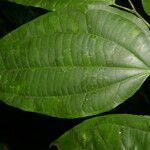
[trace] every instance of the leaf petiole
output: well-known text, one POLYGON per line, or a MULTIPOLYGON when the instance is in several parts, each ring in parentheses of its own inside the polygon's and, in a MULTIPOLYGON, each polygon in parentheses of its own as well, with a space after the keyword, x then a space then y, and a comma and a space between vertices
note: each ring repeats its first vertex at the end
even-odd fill
POLYGON ((149 22, 148 22, 138 13, 133 4, 131 0, 128 0, 130 4, 132 9, 130 9, 126 7, 116 4, 113 5, 115 6, 122 9, 127 11, 130 12, 135 15, 141 19, 142 19, 142 20, 150 29, 150 25, 149 22))

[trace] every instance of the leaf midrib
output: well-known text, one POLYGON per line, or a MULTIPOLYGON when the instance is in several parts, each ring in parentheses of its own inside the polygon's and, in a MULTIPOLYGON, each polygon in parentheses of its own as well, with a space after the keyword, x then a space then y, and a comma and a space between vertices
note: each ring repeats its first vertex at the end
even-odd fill
POLYGON ((112 69, 110 68, 115 69, 126 69, 124 70, 128 69, 134 71, 132 70, 137 70, 141 71, 139 70, 146 72, 144 73, 150 74, 150 68, 130 67, 124 66, 120 67, 122 66, 49 66, 45 67, 42 66, 38 67, 30 67, 18 68, 8 69, 10 68, 5 69, 1 69, 0 72, 7 72, 11 71, 9 72, 22 71, 33 71, 44 70, 59 69, 63 71, 65 69, 66 72, 66 68, 69 69, 81 69, 94 68, 103 69, 108 69, 108 68, 112 69))
POLYGON ((140 74, 129 76, 131 77, 124 78, 124 79, 120 81, 120 80, 116 82, 110 84, 106 86, 90 90, 86 92, 74 93, 72 93, 64 95, 56 95, 44 96, 40 95, 42 96, 27 95, 20 94, 14 93, 16 94, 10 93, 12 92, 9 93, 5 91, 3 91, 3 93, 8 94, 12 94, 13 96, 17 96, 26 98, 30 98, 34 99, 32 98, 37 99, 46 98, 47 99, 53 97, 63 97, 75 95, 87 94, 100 89, 104 89, 111 86, 115 85, 119 83, 120 84, 125 81, 134 77, 134 78, 142 76, 147 76, 147 74, 141 73, 140 74))

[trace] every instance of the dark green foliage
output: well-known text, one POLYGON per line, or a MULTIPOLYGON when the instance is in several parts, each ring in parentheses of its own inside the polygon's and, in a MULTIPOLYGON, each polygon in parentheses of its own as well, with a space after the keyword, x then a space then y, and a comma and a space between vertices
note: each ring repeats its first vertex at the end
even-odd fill
MULTIPOLYGON (((5 132, 1 127, 0 142, 9 144, 14 150, 18 149, 27 150, 25 149, 48 150, 48 143, 50 143, 50 150, 100 150, 123 150, 140 149, 149 150, 150 132, 150 116, 134 116, 137 115, 150 115, 149 85, 150 63, 150 54, 149 9, 149 0, 138 1, 117 1, 116 3, 112 0, 44 0, 27 2, 26 0, 4 0, 0 2, 0 99, 5 103, 28 111, 42 113, 52 117, 47 117, 46 128, 42 127, 39 123, 33 123, 33 129, 25 131, 21 135, 22 127, 20 130, 20 136, 26 135, 27 139, 23 140, 25 142, 19 142, 20 148, 15 147, 15 140, 11 143, 11 137, 8 129, 8 141, 5 137, 5 132), (68 120, 64 118, 79 118, 72 120, 68 120), (126 112, 129 115, 119 115, 126 112), (36 135, 32 140, 32 134, 36 135), (55 119, 51 116, 60 117, 55 119), (106 115, 108 114, 119 114, 117 115, 106 115), (29 137, 25 134, 30 133, 29 137), (50 128, 50 132, 46 131, 50 128), (66 134, 62 134, 67 130, 66 134), (26 140, 28 141, 26 146, 26 140)), ((2 117, 11 112, 4 108, 12 109, 12 107, 3 104, 0 113, 2 117)), ((17 111, 14 116, 19 115, 24 118, 24 111, 13 109, 17 111)), ((1 124, 2 127, 6 124, 11 124, 13 124, 5 118, 1 124)), ((17 128, 24 125, 31 126, 23 121, 17 128)), ((32 119, 27 119, 30 124, 32 119)))

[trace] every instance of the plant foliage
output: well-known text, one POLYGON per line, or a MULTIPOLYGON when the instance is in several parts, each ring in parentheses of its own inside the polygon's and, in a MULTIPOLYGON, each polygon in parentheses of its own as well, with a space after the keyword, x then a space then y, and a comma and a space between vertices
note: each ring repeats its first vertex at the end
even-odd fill
POLYGON ((132 150, 136 149, 141 150, 149 150, 150 144, 150 117, 137 116, 127 115, 108 115, 110 116, 105 115, 107 116, 93 118, 86 121, 77 126, 68 132, 66 133, 52 144, 51 145, 51 146, 55 145, 60 150, 85 150, 83 149, 90 150, 109 150, 125 150, 123 149, 129 150, 133 149, 132 150))
POLYGON ((150 16, 150 0, 142 0, 143 5, 144 9, 149 16, 150 16))
POLYGON ((1 65, 0 73, 1 77, 0 83, 0 97, 5 103, 30 111, 38 112, 51 115, 52 116, 72 118, 81 117, 98 114, 112 109, 117 106, 131 96, 137 91, 149 74, 150 54, 149 30, 138 18, 133 15, 109 6, 99 2, 97 3, 84 4, 79 7, 74 6, 74 8, 69 7, 66 9, 58 10, 54 12, 50 12, 38 18, 31 22, 24 25, 0 40, 0 53, 1 57, 0 61, 1 65))
MULTIPOLYGON (((16 0, 10 0, 8 1, 21 5, 46 9, 45 12, 35 13, 28 19, 28 17, 19 23, 15 30, 0 39, 0 99, 5 103, 27 111, 36 112, 61 118, 78 118, 97 115, 111 110, 122 103, 135 94, 150 74, 150 40, 149 23, 138 13, 130 0, 131 9, 118 5, 112 0, 41 0, 34 1, 16 0)), ((96 150, 100 149, 121 150, 141 149, 148 150, 150 146, 150 118, 145 116, 121 115, 110 115, 93 118, 85 121, 62 136, 51 144, 51 147, 55 145, 60 150, 96 150)), ((149 0, 143 0, 143 6, 146 12, 150 14, 149 0)), ((5 27, 5 22, 1 18, 0 26, 5 27)))

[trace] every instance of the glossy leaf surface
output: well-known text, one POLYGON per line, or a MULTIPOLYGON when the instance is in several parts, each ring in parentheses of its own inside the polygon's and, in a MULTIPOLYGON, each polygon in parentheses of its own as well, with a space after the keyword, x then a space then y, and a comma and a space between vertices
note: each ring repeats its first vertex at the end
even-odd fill
POLYGON ((86 9, 79 9, 67 8, 69 9, 46 14, 14 31, 0 40, 0 98, 6 103, 25 110, 37 112, 59 117, 74 118, 88 116, 111 110, 133 95, 140 87, 149 74, 150 59, 150 49, 149 30, 138 18, 133 15, 102 4, 103 5, 92 5, 86 9))
POLYGON ((142 0, 143 6, 144 9, 146 13, 150 16, 150 0, 142 0))
POLYGON ((28 1, 24 0, 9 0, 10 2, 14 2, 20 4, 28 6, 31 6, 43 8, 49 10, 55 11, 59 9, 70 7, 75 7, 73 6, 80 7, 87 7, 94 4, 99 5, 101 3, 108 3, 106 4, 110 5, 114 3, 114 0, 35 0, 37 1, 33 0, 28 1))
POLYGON ((70 130, 52 144, 56 146, 59 150, 70 150, 68 149, 75 150, 149 150, 150 144, 150 117, 143 116, 123 115, 108 115, 110 116, 98 117, 85 121, 71 130, 70 130))

